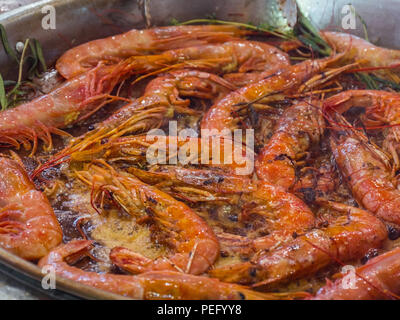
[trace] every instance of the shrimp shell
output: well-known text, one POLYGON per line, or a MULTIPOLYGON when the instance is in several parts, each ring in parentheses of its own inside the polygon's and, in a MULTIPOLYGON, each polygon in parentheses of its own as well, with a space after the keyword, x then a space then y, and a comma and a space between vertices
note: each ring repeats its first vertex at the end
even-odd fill
POLYGON ((69 79, 94 67, 100 62, 116 63, 131 56, 148 55, 155 54, 167 50, 196 46, 214 42, 225 42, 245 35, 250 32, 232 26, 210 25, 204 26, 175 26, 161 27, 144 30, 138 30, 134 29, 124 33, 88 42, 75 47, 67 51, 57 60, 56 67, 59 73, 67 79, 69 79))
POLYGON ((0 246, 23 258, 30 260, 36 260, 46 255, 49 251, 60 243, 62 239, 62 233, 61 228, 50 204, 46 197, 39 191, 35 189, 26 172, 17 161, 1 156, 0 157, 0 246))

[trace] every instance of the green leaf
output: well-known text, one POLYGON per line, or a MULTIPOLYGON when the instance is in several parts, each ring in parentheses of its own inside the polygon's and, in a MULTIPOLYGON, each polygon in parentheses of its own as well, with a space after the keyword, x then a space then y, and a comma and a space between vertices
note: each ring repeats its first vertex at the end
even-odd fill
POLYGON ((4 82, 2 77, 0 73, 0 100, 1 110, 4 111, 7 107, 7 100, 5 92, 4 82))
POLYGON ((38 63, 38 58, 35 45, 34 44, 34 40, 33 40, 29 42, 29 46, 32 54, 27 57, 27 60, 32 60, 32 62, 28 71, 28 78, 32 78, 36 70, 38 63))
POLYGON ((300 41, 307 46, 311 47, 313 51, 315 51, 325 56, 330 55, 332 50, 328 44, 320 35, 319 31, 305 15, 298 9, 298 18, 297 23, 295 29, 295 34, 300 41))
POLYGON ((172 25, 176 26, 180 24, 180 23, 176 18, 172 18, 170 21, 170 25, 172 25))
POLYGON ((42 67, 42 71, 44 72, 48 70, 47 69, 46 63, 44 57, 42 48, 38 40, 34 39, 34 41, 36 49, 37 56, 40 63, 42 67))
POLYGON ((0 26, 0 31, 1 39, 4 49, 8 56, 12 58, 17 63, 19 63, 19 60, 16 53, 11 47, 9 43, 8 38, 4 27, 1 23, 0 26))

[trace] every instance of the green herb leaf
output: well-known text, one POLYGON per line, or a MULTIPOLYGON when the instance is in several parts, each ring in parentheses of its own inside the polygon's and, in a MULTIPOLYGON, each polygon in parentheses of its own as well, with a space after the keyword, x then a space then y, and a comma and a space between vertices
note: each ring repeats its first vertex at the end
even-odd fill
POLYGON ((12 58, 17 63, 19 63, 19 60, 16 53, 11 47, 9 43, 8 38, 4 27, 1 23, 0 26, 0 31, 1 39, 4 49, 8 56, 12 58))
POLYGON ((180 23, 176 18, 172 18, 170 21, 170 25, 172 25, 176 26, 180 24, 180 23))
POLYGON ((35 45, 34 44, 34 39, 31 39, 33 40, 29 42, 29 46, 31 51, 31 56, 30 54, 27 58, 32 61, 30 65, 30 67, 28 71, 28 78, 32 78, 34 76, 38 63, 38 58, 35 45))
POLYGON ((328 44, 321 36, 318 30, 306 16, 302 13, 300 9, 298 11, 297 23, 294 32, 298 39, 305 45, 309 47, 314 51, 319 53, 324 56, 328 56, 331 54, 332 50, 328 44))
POLYGON ((0 100, 1 110, 4 111, 7 107, 7 100, 5 90, 4 82, 2 77, 0 74, 0 100))
POLYGON ((35 46, 38 59, 42 67, 42 71, 44 72, 48 70, 47 69, 46 63, 44 57, 42 48, 38 40, 34 39, 35 46))

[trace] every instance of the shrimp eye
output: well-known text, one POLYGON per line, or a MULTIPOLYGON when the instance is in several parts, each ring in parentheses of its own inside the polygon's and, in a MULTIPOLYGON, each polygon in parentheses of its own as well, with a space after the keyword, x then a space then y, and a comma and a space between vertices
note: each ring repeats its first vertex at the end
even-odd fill
POLYGON ((387 225, 388 235, 389 239, 391 240, 395 240, 399 238, 400 236, 400 229, 396 228, 391 225, 387 225))

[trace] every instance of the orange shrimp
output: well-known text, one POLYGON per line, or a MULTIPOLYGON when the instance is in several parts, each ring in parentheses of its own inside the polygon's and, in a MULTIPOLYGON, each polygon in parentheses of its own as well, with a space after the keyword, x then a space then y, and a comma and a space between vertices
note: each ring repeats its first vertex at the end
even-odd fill
POLYGON ((38 139, 43 140, 47 145, 48 149, 52 149, 52 142, 51 133, 62 135, 68 135, 57 128, 64 128, 91 115, 105 104, 108 98, 113 99, 108 95, 117 83, 121 80, 121 76, 117 76, 109 81, 104 81, 101 86, 97 85, 97 81, 114 70, 112 66, 99 66, 90 72, 64 82, 49 93, 26 103, 20 105, 12 109, 8 109, 0 112, 0 145, 12 146, 19 148, 21 142, 27 150, 31 147, 29 140, 33 142, 32 155, 36 151, 38 139))
MULTIPOLYGON (((242 119, 238 115, 241 109, 248 105, 267 102, 268 101, 281 100, 283 94, 297 91, 304 83, 315 75, 323 70, 330 64, 341 58, 341 54, 337 56, 318 60, 308 60, 295 65, 286 67, 260 81, 251 84, 229 94, 211 107, 203 118, 201 124, 202 129, 223 131, 225 129, 234 130, 242 119)), ((329 79, 350 67, 347 66, 326 72, 323 81, 329 79)), ((319 81, 314 79, 314 84, 319 81)))
POLYGON ((143 30, 138 30, 134 29, 124 33, 92 41, 82 44, 67 51, 57 60, 56 67, 59 73, 64 77, 69 79, 94 67, 100 62, 116 63, 131 56, 146 55, 155 54, 167 50, 196 46, 214 42, 225 42, 250 33, 249 31, 242 30, 234 26, 208 25, 200 26, 174 26, 160 27, 143 30))
MULTIPOLYGON (((213 148, 210 141, 206 142, 210 144, 208 149, 201 146, 202 140, 198 138, 189 138, 177 144, 178 148, 173 152, 177 152, 185 145, 195 145, 200 152, 196 154, 200 168, 188 168, 156 164, 156 170, 145 171, 131 167, 126 170, 133 174, 146 183, 155 184, 164 191, 178 198, 192 199, 196 201, 229 201, 229 194, 239 195, 238 202, 242 210, 241 220, 246 221, 254 215, 260 215, 267 221, 266 226, 270 234, 264 237, 247 241, 245 247, 249 250, 254 251, 272 246, 278 241, 283 241, 295 232, 301 232, 314 225, 314 215, 301 200, 279 187, 261 183, 253 183, 250 178, 252 171, 247 174, 235 171, 242 168, 244 164, 233 161, 225 161, 226 154, 223 150, 226 145, 230 151, 232 141, 225 137, 218 137, 220 151, 218 164, 213 164, 212 154, 205 154, 205 152, 211 152, 213 148)), ((128 160, 141 166, 148 166, 146 154, 153 143, 161 137, 153 136, 153 140, 145 136, 136 137, 124 137, 99 146, 103 151, 95 153, 95 157, 84 157, 80 159, 90 160, 100 157, 108 161, 128 160)), ((170 155, 169 144, 174 137, 164 137, 167 159, 170 155)), ((230 247, 232 237, 224 235, 225 243, 230 247)), ((243 155, 248 156, 249 152, 243 149, 243 155)))
POLYGON ((220 168, 188 168, 176 166, 167 166, 160 166, 155 170, 147 171, 132 167, 128 168, 127 171, 146 183, 158 186, 156 187, 178 199, 189 200, 194 202, 207 201, 230 201, 229 195, 234 195, 251 192, 254 188, 251 179, 246 176, 232 174, 225 170, 220 168))
POLYGON ((318 108, 313 105, 317 102, 313 101, 309 103, 301 102, 295 104, 284 111, 275 130, 273 135, 266 146, 261 150, 257 158, 255 165, 258 178, 271 184, 282 186, 287 190, 294 186, 296 179, 296 160, 303 157, 313 144, 318 144, 324 131, 325 124, 321 113, 318 108))
MULTIPOLYGON (((293 234, 300 234, 314 227, 315 221, 314 215, 304 202, 292 194, 285 191, 282 187, 261 182, 250 184, 247 191, 241 193, 240 197, 236 203, 241 209, 238 219, 244 223, 253 221, 257 216, 263 219, 263 224, 262 229, 267 235, 254 238, 249 238, 223 232, 217 232, 217 236, 220 241, 221 246, 229 251, 237 252, 242 256, 250 257, 260 250, 270 250, 275 247, 292 239, 293 234)), ((226 267, 209 270, 212 276, 224 273, 226 267)))
MULTIPOLYGON (((331 46, 335 48, 339 52, 344 52, 344 61, 351 62, 356 61, 360 61, 360 64, 368 70, 369 67, 371 71, 383 69, 378 73, 385 75, 384 68, 392 69, 400 66, 400 50, 389 49, 376 46, 365 40, 354 35, 336 32, 321 32, 322 35, 331 46)), ((400 80, 396 76, 393 80, 400 80)))
MULTIPOLYGON (((181 67, 181 62, 188 61, 187 66, 201 68, 218 73, 227 73, 236 71, 243 72, 273 70, 288 65, 288 58, 277 49, 264 43, 248 41, 233 41, 220 44, 199 46, 167 51, 158 56, 132 57, 122 62, 121 67, 133 70, 137 73, 138 69, 147 72, 160 69, 160 64, 171 65, 178 63, 181 67)), ((137 113, 149 105, 172 104, 179 101, 188 107, 189 101, 181 102, 178 98, 180 89, 183 95, 195 96, 201 98, 221 98, 220 91, 221 86, 232 90, 237 88, 231 84, 214 75, 191 71, 179 71, 166 76, 155 79, 149 84, 143 97, 119 110, 107 120, 100 124, 103 129, 102 131, 115 129, 119 126, 126 126, 118 129, 124 134, 135 131, 128 126, 131 122, 136 123, 135 117, 137 113), (146 101, 155 96, 150 102, 146 101), (147 99, 144 103, 141 99, 147 99), (186 83, 185 87, 182 83, 186 83)), ((170 111, 170 116, 174 115, 170 111)), ((164 118, 164 114, 160 117, 164 118)))
MULTIPOLYGON (((160 188, 163 183, 165 187, 163 191, 169 190, 175 194, 174 190, 183 192, 185 188, 191 186, 198 187, 209 192, 198 192, 198 196, 203 195, 202 199, 206 201, 217 200, 218 196, 210 192, 225 195, 252 191, 251 176, 253 172, 253 152, 249 149, 231 139, 225 137, 209 138, 211 139, 192 137, 181 138, 170 136, 149 136, 128 136, 115 139, 99 145, 92 149, 73 153, 70 161, 90 161, 101 158, 110 163, 123 161, 138 165, 140 167, 147 167, 146 171, 133 167, 128 168, 127 171, 133 174, 146 183, 155 184, 160 188), (178 166, 168 165, 172 161, 181 164, 178 166), (159 154, 163 154, 164 158, 158 159, 159 154), (218 154, 214 153, 216 149, 221 151, 218 154)), ((189 192, 197 190, 189 188, 189 192)))
MULTIPOLYGON (((77 172, 77 176, 85 183, 93 187, 93 203, 106 190, 126 212, 143 220, 153 221, 160 231, 170 236, 164 242, 176 251, 172 256, 152 260, 130 251, 131 259, 129 260, 130 270, 135 273, 156 270, 171 270, 194 274, 200 274, 207 270, 215 261, 219 252, 219 244, 211 229, 197 214, 184 204, 153 187, 145 184, 134 177, 125 173, 119 173, 107 165, 105 169, 96 165, 91 165, 84 171, 77 172)), ((113 248, 112 253, 115 262, 119 257, 124 264, 128 261, 126 253, 128 249, 120 248, 113 248)))
POLYGON ((90 131, 83 135, 72 140, 66 148, 55 155, 46 163, 38 167, 33 174, 33 178, 37 175, 49 165, 55 165, 67 156, 77 159, 84 157, 93 157, 98 149, 103 150, 102 144, 109 139, 115 139, 127 133, 133 132, 136 133, 143 132, 153 128, 158 128, 173 116, 175 110, 181 112, 191 113, 191 109, 187 108, 190 104, 190 100, 181 98, 181 96, 193 96, 205 99, 217 99, 222 95, 234 89, 228 82, 215 75, 204 72, 193 70, 179 70, 157 78, 153 80, 148 84, 142 97, 135 100, 131 103, 121 108, 104 121, 98 124, 94 130, 90 131))
POLYGON ((349 125, 340 115, 336 115, 337 122, 340 122, 349 127, 339 131, 340 135, 334 133, 333 137, 330 139, 332 152, 333 152, 336 162, 349 187, 358 203, 378 217, 388 222, 396 223, 400 225, 400 192, 396 187, 393 177, 391 165, 391 160, 381 149, 369 142, 367 137, 358 132, 349 125))
POLYGON ((286 299, 296 297, 295 295, 274 294, 263 293, 250 290, 246 287, 238 285, 225 283, 206 277, 192 275, 169 271, 153 271, 133 276, 129 275, 103 274, 85 271, 70 265, 66 262, 67 258, 74 256, 75 258, 84 256, 89 250, 92 245, 92 241, 82 240, 75 240, 57 247, 46 256, 39 261, 39 267, 52 266, 55 270, 56 274, 62 277, 79 282, 86 285, 135 299, 156 300, 173 300, 177 299, 198 300, 203 300, 207 299, 216 300, 259 300, 266 299, 271 300, 286 299))
MULTIPOLYGON (((176 198, 195 202, 202 201, 217 201, 221 203, 234 203, 241 209, 238 219, 244 223, 251 221, 256 215, 263 220, 263 229, 268 235, 253 239, 239 237, 233 234, 217 232, 217 236, 224 247, 245 255, 250 255, 259 250, 266 250, 274 246, 278 243, 283 243, 292 237, 293 233, 300 233, 313 227, 315 221, 313 213, 300 199, 279 187, 260 183, 256 184, 246 177, 231 175, 225 172, 199 169, 190 169, 175 167, 171 172, 167 172, 163 177, 159 172, 155 173, 134 168, 129 168, 128 171, 143 181, 154 184, 163 191, 176 198), (234 199, 228 196, 235 194, 234 199), (220 182, 221 176, 224 182, 220 182)), ((128 260, 124 259, 126 265, 128 260)))
POLYGON ((262 182, 258 182, 255 192, 243 195, 243 210, 241 220, 249 219, 254 213, 266 217, 268 228, 270 232, 268 235, 254 239, 252 243, 254 250, 267 250, 272 247, 291 238, 294 233, 300 233, 313 227, 315 222, 314 215, 304 202, 295 196, 287 192, 281 187, 272 185, 262 182))
POLYGON ((326 228, 316 229, 306 233, 293 235, 294 239, 269 251, 261 251, 248 262, 222 268, 211 270, 211 275, 226 282, 249 283, 255 283, 254 287, 272 288, 281 283, 307 276, 337 261, 347 261, 363 257, 371 248, 379 248, 387 237, 386 227, 378 218, 364 210, 337 203, 328 202, 327 205, 346 214, 339 217, 326 228))
MULTIPOLYGON (((71 79, 62 84, 48 94, 21 105, 15 108, 0 112, 0 145, 4 144, 18 147, 22 142, 27 149, 31 140, 35 143, 31 154, 35 152, 38 138, 43 140, 51 150, 51 133, 66 134, 57 129, 66 127, 91 115, 106 104, 117 99, 128 100, 110 95, 114 87, 129 76, 143 74, 150 74, 166 67, 189 66, 193 68, 202 68, 222 73, 231 72, 237 70, 241 72, 264 69, 274 69, 282 65, 288 64, 287 56, 274 47, 262 43, 246 41, 233 41, 220 44, 198 46, 166 51, 160 55, 148 56, 135 56, 110 66, 100 64, 95 68, 84 74, 71 79)), ((120 120, 113 118, 119 124, 127 120, 124 115, 120 120)), ((130 110, 135 115, 136 107, 132 107, 124 112, 130 110)), ((186 91, 191 91, 186 86, 186 91)), ((158 118, 164 118, 160 114, 158 118)))
POLYGON ((46 198, 41 192, 36 190, 33 184, 30 180, 24 168, 15 160, 0 156, 0 246, 23 258, 30 260, 36 260, 46 255, 49 251, 60 243, 62 239, 62 232, 59 224, 51 206, 46 198))
POLYGON ((355 269, 355 275, 354 282, 346 286, 345 282, 346 278, 340 278, 333 283, 329 282, 316 293, 311 299, 316 300, 366 300, 399 299, 400 289, 400 248, 397 248, 380 255, 370 260, 364 265, 355 269))
POLYGON ((338 125, 335 121, 330 118, 330 114, 334 112, 342 113, 348 110, 352 107, 361 107, 365 109, 365 113, 360 116, 360 118, 367 129, 377 129, 384 128, 386 135, 381 148, 391 155, 394 162, 394 170, 400 168, 400 161, 398 155, 400 151, 400 130, 399 126, 400 112, 400 94, 391 92, 374 90, 349 90, 333 96, 325 100, 323 104, 324 113, 333 125, 338 125))

